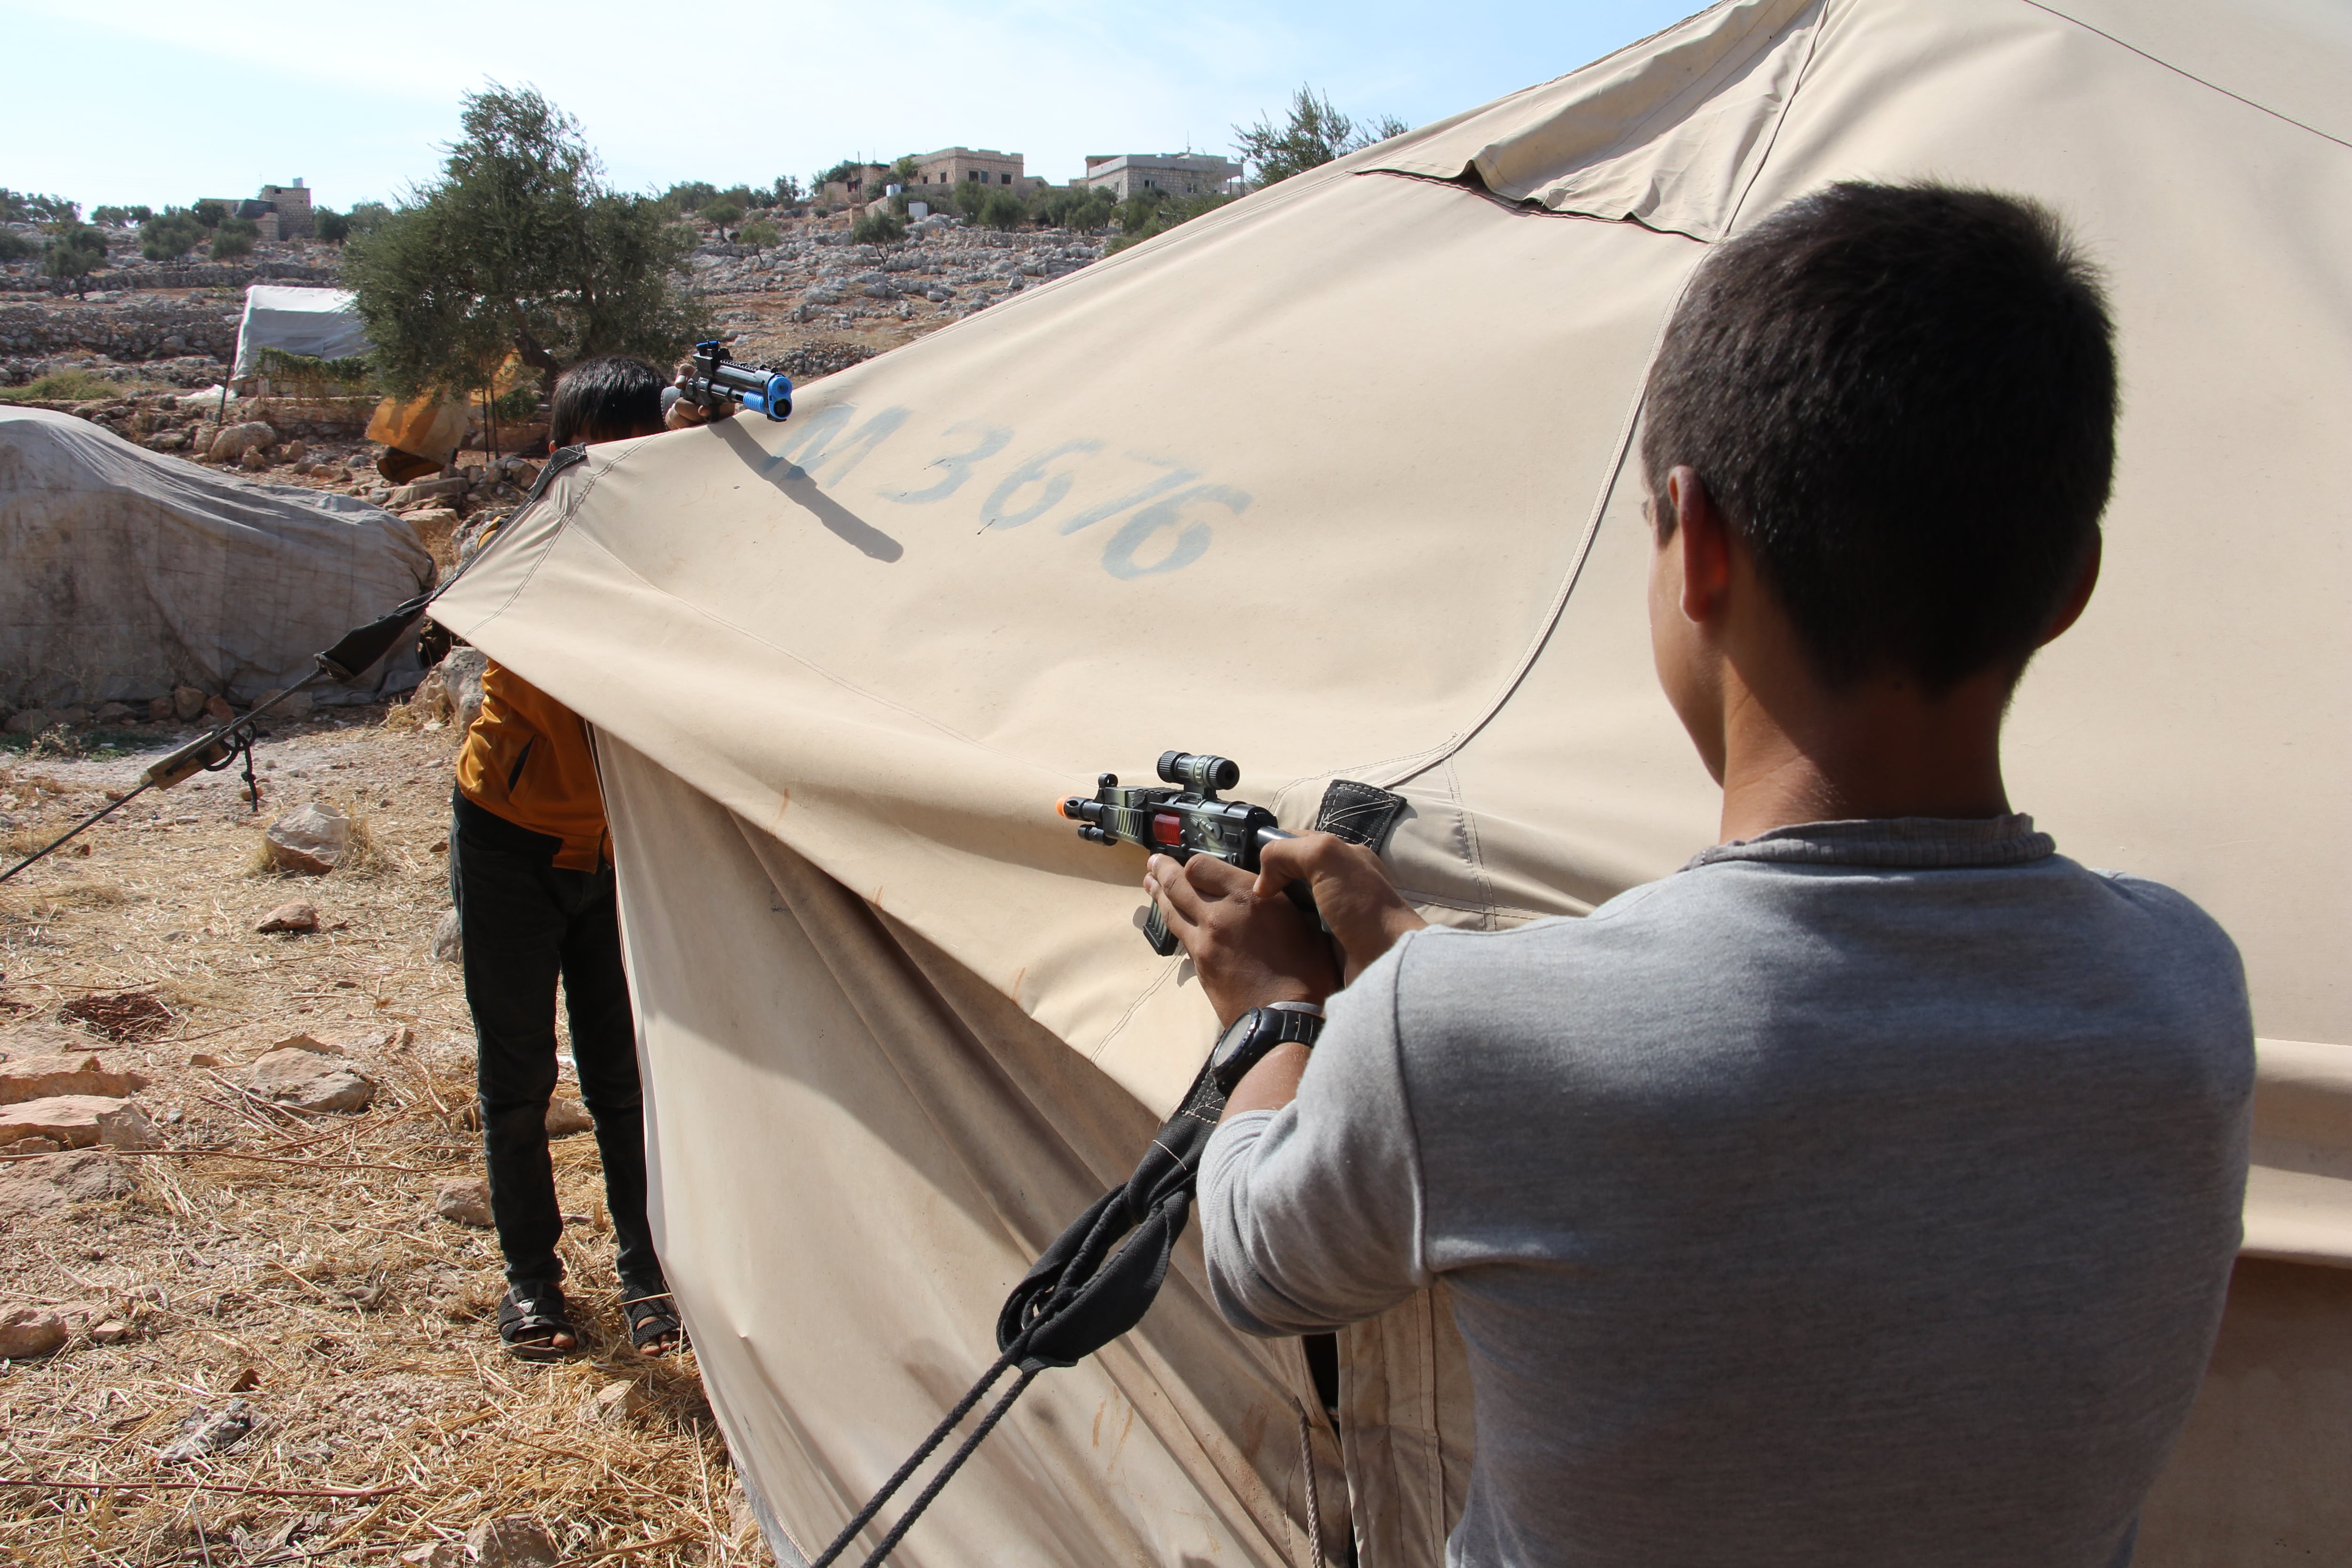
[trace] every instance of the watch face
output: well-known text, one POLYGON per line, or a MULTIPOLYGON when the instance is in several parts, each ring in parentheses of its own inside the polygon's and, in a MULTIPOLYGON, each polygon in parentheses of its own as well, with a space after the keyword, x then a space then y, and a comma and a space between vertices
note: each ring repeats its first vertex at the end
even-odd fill
POLYGON ((1253 1009, 1238 1017, 1223 1034, 1213 1049, 1210 1060, 1213 1071, 1221 1068, 1235 1056, 1250 1037, 1256 1019, 1256 1010, 1253 1009))

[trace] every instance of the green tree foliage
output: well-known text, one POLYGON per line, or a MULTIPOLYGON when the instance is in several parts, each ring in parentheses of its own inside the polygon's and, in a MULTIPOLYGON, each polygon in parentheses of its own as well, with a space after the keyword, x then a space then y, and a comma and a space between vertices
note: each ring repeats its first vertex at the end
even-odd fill
POLYGON ((1043 226, 1066 228, 1087 234, 1099 233, 1109 225, 1118 210, 1118 204, 1108 189, 1097 187, 1049 187, 1032 199, 1031 215, 1043 226))
POLYGON ((744 208, 731 201, 719 200, 700 209, 698 216, 707 222, 723 228, 740 223, 745 215, 744 208))
POLYGON ((381 227, 391 217, 391 209, 381 202, 362 202, 354 205, 344 216, 349 237, 354 237, 372 233, 381 227))
POLYGON ((154 216, 152 208, 142 205, 127 206, 118 205, 102 205, 93 208, 89 216, 91 223, 110 226, 124 226, 144 223, 154 216))
POLYGON ((904 186, 912 186, 915 183, 919 169, 918 158, 911 154, 899 157, 891 166, 892 182, 904 186))
POLYGON ((339 244, 348 239, 350 233, 350 222, 347 216, 327 207, 314 207, 312 216, 315 236, 322 240, 339 244))
POLYGON ((20 260, 35 255, 40 247, 28 238, 11 230, 0 229, 0 263, 20 260))
POLYGON ((1234 127, 1239 153, 1255 187, 1268 185, 1406 131, 1409 127, 1391 115, 1360 123, 1337 109, 1327 96, 1304 84, 1294 93, 1286 121, 1278 128, 1266 117, 1249 127, 1234 127))
POLYGON ((184 257, 206 237, 205 229, 186 209, 167 207, 164 212, 145 221, 140 227, 141 251, 143 258, 151 261, 164 262, 184 257))
POLYGON ((74 287, 78 294, 86 291, 88 276, 107 265, 107 249, 103 237, 94 229, 74 223, 59 223, 43 250, 42 273, 62 284, 74 287))
POLYGON ((672 184, 659 198, 659 204, 668 214, 680 216, 699 211, 709 204, 718 199, 719 194, 717 188, 709 183, 697 181, 672 184))
POLYGON ((845 159, 816 174, 812 180, 812 190, 820 193, 825 184, 836 182, 847 183, 863 167, 862 162, 845 159))
POLYGON ((1160 190, 1143 190, 1118 205, 1116 216, 1120 233, 1108 246, 1108 252, 1117 252, 1232 202, 1235 197, 1219 193, 1181 198, 1160 190))
POLYGON ((56 195, 16 192, 0 186, 0 221, 75 224, 80 222, 81 205, 56 195))
POLYGON ((772 184, 772 202, 767 205, 786 207, 797 207, 806 200, 806 194, 796 178, 790 175, 778 175, 772 184))
POLYGON ((214 261, 230 260, 250 255, 258 236, 258 226, 252 220, 232 216, 224 217, 213 231, 209 255, 214 261))
POLYGON ((483 387, 509 352, 518 352, 550 382, 563 366, 593 355, 621 352, 667 365, 696 340, 694 308, 669 277, 689 244, 669 222, 666 201, 613 192, 575 121, 532 90, 492 88, 465 100, 462 137, 449 151, 443 177, 347 247, 345 268, 369 335, 379 376, 394 393, 406 397, 435 387, 483 387))
POLYGON ((761 248, 772 247, 781 243, 782 234, 775 225, 765 218, 755 218, 743 226, 737 235, 737 243, 761 248))
POLYGON ((1009 231, 1018 228, 1028 216, 1026 204, 1008 188, 997 186, 992 188, 979 205, 976 219, 982 226, 995 230, 1009 231))
POLYGON ((879 214, 860 213, 853 224, 852 238, 861 244, 894 244, 905 238, 906 226, 903 221, 894 214, 886 212, 879 214))
POLYGON ((208 199, 198 201, 190 210, 192 215, 200 225, 208 230, 215 228, 229 216, 227 206, 222 201, 208 199))

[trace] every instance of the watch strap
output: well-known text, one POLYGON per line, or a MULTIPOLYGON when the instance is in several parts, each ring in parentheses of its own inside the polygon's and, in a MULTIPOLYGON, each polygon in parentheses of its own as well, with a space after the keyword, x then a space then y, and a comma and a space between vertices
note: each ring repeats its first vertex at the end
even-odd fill
POLYGON ((1270 1052, 1282 1045, 1294 1043, 1313 1047, 1326 1021, 1320 1005, 1304 1003, 1279 1003, 1250 1010, 1238 1023, 1247 1026, 1247 1035, 1230 1056, 1215 1065, 1215 1078, 1221 1090, 1229 1096, 1243 1078, 1270 1052))

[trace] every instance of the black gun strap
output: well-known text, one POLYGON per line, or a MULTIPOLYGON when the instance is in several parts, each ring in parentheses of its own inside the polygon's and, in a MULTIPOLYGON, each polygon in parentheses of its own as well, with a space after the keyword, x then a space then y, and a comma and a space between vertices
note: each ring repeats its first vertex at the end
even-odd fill
MULTIPOLYGON (((1163 1124, 1128 1181, 1107 1191, 1047 1247, 1004 1302, 995 1330, 1001 1355, 809 1567, 831 1568, 858 1534, 965 1418, 1008 1368, 1018 1366, 1021 1373, 863 1563, 862 1568, 877 1568, 1038 1373, 1048 1367, 1068 1367, 1137 1326, 1158 1295, 1192 1205, 1199 1166, 1226 1100, 1204 1063, 1175 1113, 1163 1124)), ((1402 797, 1368 784, 1336 779, 1327 789, 1316 827, 1379 851, 1408 805, 1402 797)))

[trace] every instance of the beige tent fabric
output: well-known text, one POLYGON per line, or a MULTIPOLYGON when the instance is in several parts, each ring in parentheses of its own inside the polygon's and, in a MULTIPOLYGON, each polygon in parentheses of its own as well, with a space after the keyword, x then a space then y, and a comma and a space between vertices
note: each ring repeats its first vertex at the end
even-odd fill
POLYGON ((1560 79, 1507 98, 1481 111, 1383 143, 1355 166, 1450 180, 1469 174, 1502 197, 1535 201, 1551 211, 1634 222, 1711 241, 1724 236, 1762 159, 1811 47, 1823 11, 1822 0, 1733 0, 1560 79))
MULTIPOLYGON (((1061 1226, 1132 1168, 1158 1121, 995 994, 777 842, 606 734, 599 756, 622 864, 626 954, 639 1000, 656 1237, 729 1440, 771 1515, 772 1538, 813 1557, 992 1359, 993 1307, 1061 1226)), ((1209 1303, 1194 1233, 1145 1325, 1094 1359, 1043 1376, 898 1553, 908 1565, 983 1560, 1092 1566, 1105 1562, 1285 1563, 1306 1561, 1302 1420, 1312 1430, 1327 1552, 1346 1541, 1346 1489, 1296 1342, 1256 1342, 1226 1332, 1209 1303)))
MULTIPOLYGON (((1414 805, 1391 853, 1401 881, 1434 918, 1479 926, 1577 911, 1675 867, 1714 837, 1715 796, 1652 679, 1640 586, 1647 552, 1633 447, 1643 369, 1705 244, 1833 179, 1936 177, 2032 193, 2061 209, 2112 280, 2126 390, 2105 580, 2086 618, 2028 674, 2010 729, 2011 795, 2080 860, 2152 874, 2197 897, 2240 942, 2263 1040, 2250 1255, 2352 1267, 2350 896, 2337 804, 2352 763, 2352 578, 2336 477, 2352 405, 2352 154, 2295 96, 2319 59, 2352 80, 2352 54, 2280 0, 2073 6, 2096 26, 2024 0, 1741 0, 1576 74, 1313 172, 809 389, 785 426, 740 422, 599 448, 504 531, 438 612, 660 774, 662 813, 616 816, 634 954, 687 903, 710 906, 694 942, 640 974, 667 1193, 736 1226, 740 1251, 817 1260, 850 1290, 936 1291, 939 1324, 858 1312, 838 1342, 887 1361, 920 1343, 958 1347, 857 1396, 890 1418, 843 1411, 823 1370, 747 1356, 709 1362, 752 1480, 796 1532, 822 1521, 873 1463, 980 1364, 998 1295, 1064 1209, 853 1254, 805 1210, 896 1161, 883 1215, 931 1215, 1020 1184, 1018 1161, 935 1170, 910 1120, 849 1137, 822 1097, 698 1065, 765 1037, 767 1013, 740 1009, 667 1044, 656 1016, 747 968, 800 976, 761 937, 781 845, 833 888, 787 903, 813 942, 861 909, 927 967, 832 969, 836 995, 772 1037, 805 1052, 836 1013, 934 993, 1000 997, 988 1049, 1033 1026, 1150 1114, 1171 1107, 1207 1047, 1211 1018, 1183 963, 1154 959, 1138 935, 1139 856, 1083 845, 1049 807, 1104 769, 1142 774, 1168 746, 1235 756, 1248 797, 1302 827, 1334 775, 1399 786, 1414 805), (752 1113, 824 1154, 782 1188, 676 1140, 752 1113), (655 828, 692 805, 734 825, 690 854, 655 828), (820 1424, 801 1458, 777 1434, 820 1424)), ((1350 1333, 1341 1409, 1367 1562, 1422 1562, 1456 1505, 1467 1446, 1440 1310, 1425 1301, 1350 1333)), ((2143 1563, 2277 1562, 2298 1480, 2265 1489, 2175 1468, 2144 1538, 2143 1563)), ((2307 1479, 2345 1406, 2252 1380, 2214 1404, 2260 1439, 2184 1445, 2181 1465, 2262 1464, 2307 1479)), ((1199 1435, 1238 1431, 1185 1370, 1198 1409, 1155 1436, 1151 1508, 1202 1512, 1194 1489, 1248 1494, 1199 1435)), ((2317 1309, 2255 1333, 2269 1365, 2326 1369, 2319 1334, 2352 1327, 2317 1309)), ((960 1503, 984 1538, 1043 1505, 1009 1480, 960 1503)), ((689 1300, 736 1264, 677 1229, 689 1300)), ((719 1324, 791 1323, 744 1290, 719 1324)), ((1216 1502, 1209 1515, 1279 1535, 1255 1503, 1216 1502)), ((1133 1544, 1132 1523, 1097 1523, 1107 1561, 1133 1544)))

